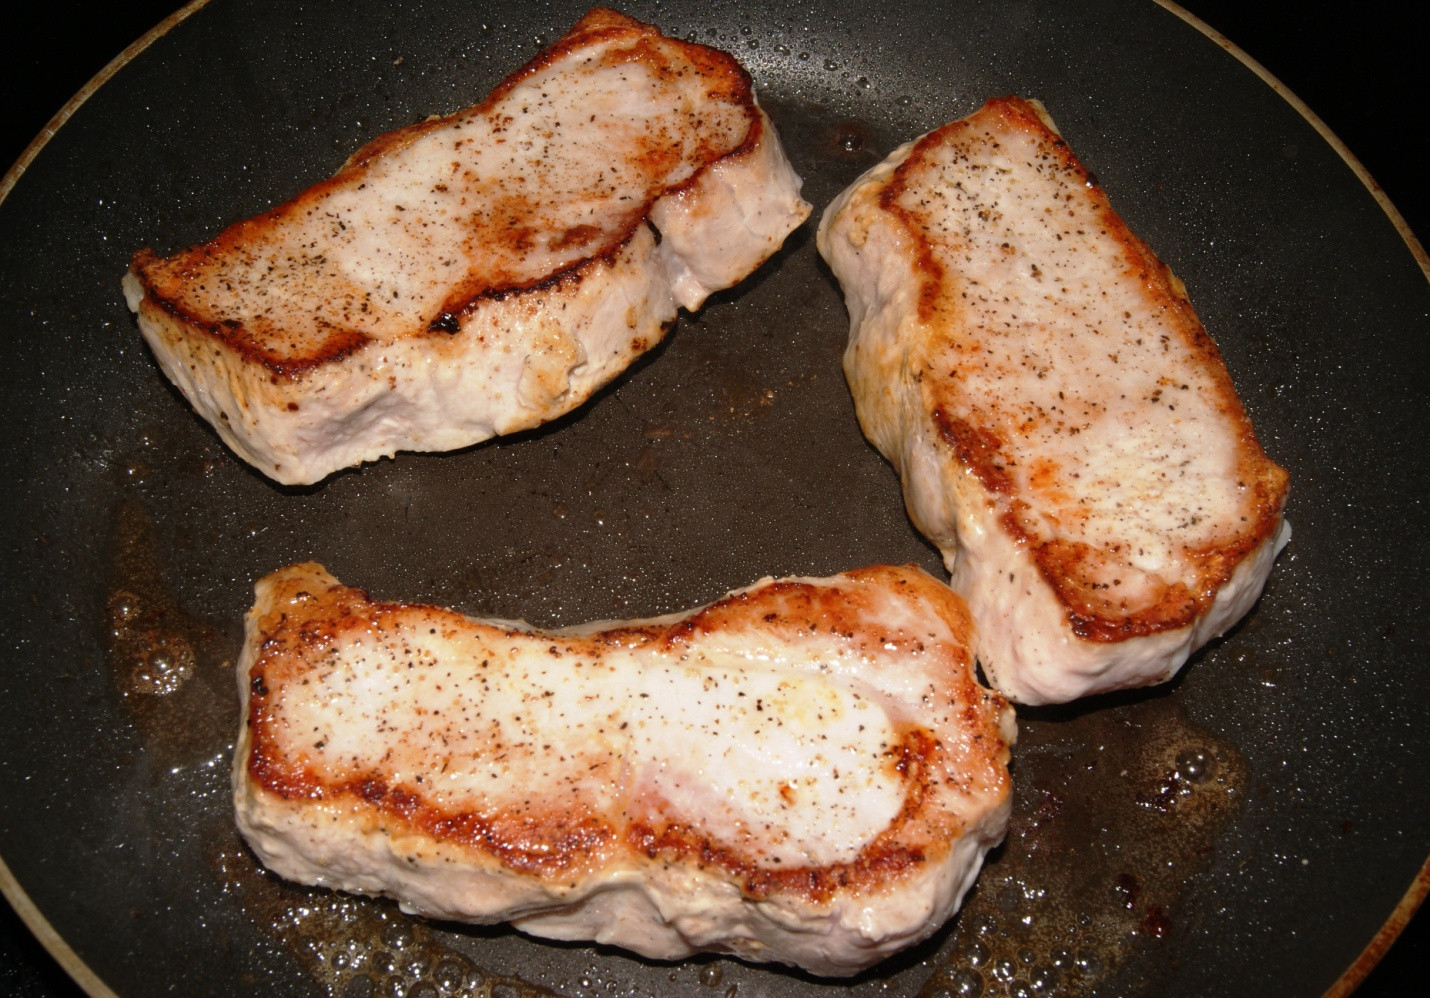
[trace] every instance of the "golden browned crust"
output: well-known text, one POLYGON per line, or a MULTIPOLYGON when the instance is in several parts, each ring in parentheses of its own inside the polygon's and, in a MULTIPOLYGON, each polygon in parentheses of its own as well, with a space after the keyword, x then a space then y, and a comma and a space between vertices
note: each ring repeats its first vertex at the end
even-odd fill
MULTIPOLYGON (((311 563, 277 573, 252 630, 258 649, 247 672, 249 753, 244 764, 252 785, 298 807, 309 804, 338 809, 396 837, 413 834, 491 858, 508 869, 555 883, 613 860, 687 864, 721 871, 754 900, 777 892, 822 902, 838 891, 874 890, 944 855, 964 830, 945 809, 950 787, 1004 799, 1008 791, 1008 748, 1001 727, 1006 700, 976 684, 970 666, 971 626, 961 599, 917 568, 881 566, 850 574, 839 587, 792 579, 734 594, 680 620, 615 627, 587 635, 539 634, 480 623, 443 609, 372 601, 363 591, 342 586, 311 563), (896 742, 885 747, 884 772, 904 788, 904 804, 896 819, 849 863, 780 868, 729 843, 709 838, 685 816, 638 808, 602 814, 567 796, 543 798, 538 787, 522 807, 494 814, 442 806, 426 788, 373 770, 334 783, 313 767, 300 736, 274 721, 285 691, 324 668, 337 641, 354 634, 377 640, 415 626, 434 633, 475 635, 496 654, 514 642, 541 642, 552 657, 592 663, 613 649, 653 651, 677 657, 694 643, 722 633, 757 630, 778 647, 816 633, 846 642, 863 655, 947 657, 954 663, 937 695, 962 708, 958 738, 940 738, 916 724, 903 723, 896 742), (952 631, 946 640, 897 628, 872 630, 864 616, 874 611, 879 589, 897 591, 900 603, 934 615, 952 631)), ((444 661, 440 664, 460 682, 486 663, 444 661)))
MULTIPOLYGON (((445 117, 420 122, 377 137, 355 152, 338 172, 289 201, 233 225, 208 241, 163 258, 147 247, 135 253, 130 267, 144 293, 144 308, 159 310, 194 336, 213 340, 243 362, 265 369, 275 381, 300 378, 349 357, 375 339, 363 325, 365 290, 331 273, 322 278, 331 284, 325 315, 313 318, 319 335, 286 333, 283 315, 252 310, 239 316, 212 301, 209 289, 224 286, 226 269, 252 252, 248 247, 306 213, 329 192, 361 186, 373 165, 426 133, 449 126, 456 118, 487 113, 523 81, 587 46, 626 36, 635 40, 627 50, 602 54, 607 63, 640 61, 660 77, 698 74, 709 99, 742 109, 750 124, 741 142, 716 144, 704 133, 694 136, 692 147, 703 166, 681 183, 651 191, 645 201, 623 205, 620 225, 605 227, 605 235, 580 258, 551 272, 522 279, 501 272, 473 273, 450 289, 439 308, 401 332, 402 337, 455 333, 461 320, 484 302, 579 283, 596 263, 612 263, 645 220, 655 200, 691 186, 718 161, 742 156, 759 143, 764 131, 748 72, 730 55, 701 45, 663 37, 654 27, 610 10, 596 8, 527 65, 509 75, 479 104, 445 117)), ((590 238, 594 230, 578 224, 561 233, 538 232, 528 221, 539 208, 511 197, 498 206, 505 222, 472 229, 469 239, 482 246, 496 246, 520 256, 539 235, 548 247, 574 246, 590 238)), ((649 136, 639 147, 622 150, 622 155, 653 170, 677 155, 691 156, 649 136)))
POLYGON ((1240 562, 1279 531, 1289 478, 1262 450, 1215 344, 1202 325, 1177 278, 1114 211, 1103 189, 1034 105, 1016 96, 992 100, 974 115, 939 128, 919 140, 879 194, 879 206, 907 230, 913 250, 913 269, 919 282, 918 318, 931 324, 959 322, 959 297, 949 292, 955 280, 944 269, 923 232, 928 222, 902 202, 926 151, 959 141, 960 135, 987 126, 1024 132, 1034 136, 1072 197, 1084 198, 1094 209, 1103 237, 1117 244, 1126 274, 1135 276, 1143 294, 1164 314, 1166 332, 1182 341, 1202 375, 1211 381, 1210 397, 1224 424, 1237 438, 1237 479, 1245 497, 1243 527, 1214 544, 1183 552, 1194 581, 1164 581, 1159 597, 1130 610, 1105 583, 1107 561, 1119 552, 1079 541, 1041 537, 1031 526, 1030 504, 1009 473, 1015 443, 999 425, 951 415, 962 363, 976 364, 977 358, 963 358, 954 370, 936 372, 921 383, 939 439, 988 491, 1006 501, 1000 519, 1009 536, 1026 547, 1066 613, 1072 632, 1095 642, 1113 642, 1186 627, 1205 614, 1240 562))

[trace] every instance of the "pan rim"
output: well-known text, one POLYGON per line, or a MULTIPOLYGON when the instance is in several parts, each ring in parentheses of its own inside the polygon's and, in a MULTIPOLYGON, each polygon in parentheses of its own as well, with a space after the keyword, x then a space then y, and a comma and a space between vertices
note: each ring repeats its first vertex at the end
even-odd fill
MULTIPOLYGON (((1430 256, 1392 201, 1352 151, 1294 92, 1240 47, 1173 0, 1151 0, 1212 41, 1255 74, 1313 128, 1351 170, 1393 224, 1426 279, 1430 282, 1430 256)), ((50 119, 0 179, 0 203, 4 202, 35 158, 82 105, 123 68, 185 20, 209 4, 211 0, 190 0, 124 49, 85 83, 50 119)), ((85 993, 100 998, 119 998, 65 940, 36 905, 0 855, 0 892, 36 939, 85 993)), ((1340 975, 1325 993, 1325 998, 1342 998, 1355 990, 1395 942, 1430 893, 1430 856, 1429 854, 1399 900, 1354 961, 1340 975)))

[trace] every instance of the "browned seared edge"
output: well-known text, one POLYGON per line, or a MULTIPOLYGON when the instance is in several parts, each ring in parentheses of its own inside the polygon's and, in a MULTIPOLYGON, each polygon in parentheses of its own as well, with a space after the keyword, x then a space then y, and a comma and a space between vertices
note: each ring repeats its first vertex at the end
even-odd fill
MULTIPOLYGON (((1009 749, 998 726, 1007 701, 976 683, 969 665, 969 622, 961 600, 918 568, 878 566, 839 576, 837 587, 786 580, 755 591, 733 594, 673 623, 635 623, 580 637, 538 635, 554 655, 592 658, 611 648, 674 653, 724 629, 757 627, 779 642, 797 642, 803 635, 824 630, 873 655, 928 654, 951 659, 949 700, 962 704, 960 744, 942 743, 932 732, 910 724, 887 750, 889 765, 907 787, 905 804, 896 819, 850 863, 773 869, 733 846, 708 838, 700 827, 656 817, 647 822, 534 799, 520 814, 448 810, 425 797, 422 787, 389 784, 381 773, 365 774, 335 785, 309 767, 300 750, 271 719, 286 687, 319 667, 338 636, 348 631, 380 636, 414 626, 411 617, 421 615, 421 627, 481 634, 496 654, 511 639, 531 640, 532 635, 475 621, 444 609, 372 601, 364 591, 343 586, 315 564, 303 564, 276 572, 266 602, 255 609, 259 650, 248 673, 251 748, 246 771, 256 785, 299 808, 306 803, 374 817, 391 835, 418 834, 487 856, 514 871, 552 881, 593 873, 612 860, 682 863, 723 872, 754 900, 779 892, 823 902, 837 892, 874 889, 943 856, 964 829, 937 804, 937 787, 950 784, 971 792, 1007 794, 1009 749), (881 590, 891 590, 925 614, 936 614, 949 623, 957 640, 928 647, 918 635, 875 632, 858 622, 881 590)), ((476 663, 442 662, 441 668, 476 670, 476 663)))
POLYGON ((919 222, 897 204, 923 151, 957 140, 960 133, 980 126, 988 116, 1000 119, 997 127, 1032 133, 1060 169, 1069 188, 1092 202, 1108 238, 1117 241, 1130 272, 1135 272, 1147 295, 1166 312, 1168 328, 1186 343, 1215 384, 1215 404, 1238 437, 1238 483, 1248 497, 1252 512, 1241 531, 1226 543, 1187 552, 1197 580, 1195 589, 1178 582, 1167 586, 1159 601, 1132 613, 1119 606, 1090 566, 1110 553, 1084 543, 1062 540, 1037 542, 1023 524, 1029 505, 1018 497, 1006 469, 1012 460, 1003 440, 987 427, 962 420, 939 408, 932 415, 941 439, 990 492, 1008 499, 1000 520, 1010 536, 1028 546, 1041 573, 1065 608, 1073 632, 1087 640, 1110 643, 1189 626, 1206 612, 1241 560, 1278 531, 1289 482, 1288 473, 1265 454, 1239 399, 1217 347, 1200 322, 1181 283, 1113 209, 1103 188, 1032 103, 1015 96, 990 100, 976 113, 923 136, 880 193, 880 206, 907 227, 918 250, 914 268, 920 279, 919 318, 927 322, 949 306, 941 292, 948 278, 926 242, 918 238, 919 222))
MULTIPOLYGON (((280 352, 266 345, 242 317, 219 314, 207 306, 202 295, 206 282, 222 283, 224 260, 242 253, 253 236, 301 214, 310 200, 333 188, 360 186, 373 161, 462 116, 487 112, 519 83, 584 46, 628 34, 636 40, 628 53, 607 56, 618 61, 641 61, 666 76, 684 75, 692 66, 706 83, 712 99, 744 108, 751 126, 736 148, 717 148, 701 136, 695 147, 706 164, 680 186, 654 192, 644 204, 627 206, 625 223, 587 257, 559 270, 532 280, 516 281, 499 274, 473 274, 450 294, 439 311, 414 327, 407 336, 456 332, 458 318, 488 300, 498 300, 514 293, 545 290, 579 279, 594 262, 612 262, 646 218, 655 200, 692 184, 718 160, 744 155, 762 139, 763 127, 748 73, 732 56, 714 48, 662 36, 656 28, 612 10, 596 7, 579 20, 565 36, 507 77, 481 103, 440 118, 422 121, 377 137, 355 152, 337 173, 282 204, 249 219, 235 223, 210 240, 163 258, 147 247, 134 253, 130 268, 143 286, 146 302, 191 333, 212 338, 231 350, 241 361, 262 366, 277 380, 293 379, 352 354, 373 340, 351 309, 342 309, 342 322, 324 322, 329 334, 321 343, 280 352), (673 48, 685 66, 670 57, 673 48)), ((516 251, 531 231, 514 225, 502 234, 516 251)), ((650 146, 636 156, 659 157, 668 153, 650 146)), ((281 324, 281 315, 268 321, 281 324)))

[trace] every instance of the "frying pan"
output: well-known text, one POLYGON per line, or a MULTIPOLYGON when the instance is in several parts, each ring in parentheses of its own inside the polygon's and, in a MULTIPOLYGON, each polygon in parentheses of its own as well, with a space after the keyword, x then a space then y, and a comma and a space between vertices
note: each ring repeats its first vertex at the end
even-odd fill
POLYGON ((750 281, 682 321, 668 342, 579 413, 532 433, 448 455, 402 456, 301 491, 276 488, 235 461, 165 384, 126 315, 116 287, 132 248, 178 249, 319 179, 371 134, 473 101, 583 11, 565 3, 475 13, 464 4, 289 6, 223 0, 184 19, 84 102, 0 203, 0 310, 7 338, 3 625, 10 721, 0 733, 0 846, 7 894, 94 992, 362 994, 393 987, 454 993, 480 979, 489 993, 808 994, 1032 989, 1072 993, 1319 993, 1337 984, 1406 893, 1430 847, 1423 732, 1430 703, 1414 672, 1423 661, 1426 461, 1419 439, 1430 293, 1423 270, 1364 186, 1304 118, 1213 42, 1155 4, 1115 0, 1075 8, 1031 2, 840 10, 836 19, 796 5, 623 6, 632 14, 735 51, 748 65, 816 207, 895 144, 1005 91, 1041 97, 1133 226, 1186 281, 1270 453, 1292 472, 1295 537, 1252 616, 1162 689, 1022 715, 1014 827, 958 918, 926 944, 846 986, 715 958, 653 965, 602 948, 541 944, 504 929, 471 929, 405 918, 391 905, 291 887, 260 872, 231 829, 226 767, 237 716, 230 668, 254 577, 309 556, 376 594, 549 624, 679 610, 766 574, 822 574, 876 561, 913 561, 937 572, 937 556, 907 525, 894 474, 860 438, 837 365, 847 318, 806 229, 750 281))

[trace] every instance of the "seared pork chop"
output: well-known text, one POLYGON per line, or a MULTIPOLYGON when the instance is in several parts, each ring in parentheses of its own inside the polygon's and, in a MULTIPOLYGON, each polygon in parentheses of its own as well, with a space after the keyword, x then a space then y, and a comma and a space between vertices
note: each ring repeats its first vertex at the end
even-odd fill
POLYGON ((1242 617, 1253 604, 1289 531, 1281 517, 1288 477, 1261 449, 1218 352, 1193 310, 1182 285, 1113 211, 1104 192, 1059 136, 1039 105, 1008 97, 900 148, 840 195, 823 216, 817 244, 842 285, 852 322, 844 366, 864 433, 901 472, 908 512, 919 529, 938 545, 978 627, 978 657, 991 683, 1014 700, 1034 705, 1168 680, 1195 649, 1242 617))
POLYGON ((140 250, 124 280, 125 295, 164 372, 237 454, 280 483, 312 483, 341 468, 407 450, 447 450, 538 425, 576 407, 661 339, 680 308, 697 309, 711 292, 735 284, 766 260, 810 212, 769 120, 757 105, 748 76, 733 58, 716 50, 663 37, 654 28, 599 8, 475 107, 382 136, 355 154, 337 174, 287 203, 168 258, 140 250))
POLYGON ((391 895, 408 911, 480 923, 508 921, 539 937, 597 940, 658 958, 680 958, 703 949, 792 964, 822 975, 850 975, 933 932, 958 906, 989 848, 1004 835, 1010 804, 1007 764, 1015 723, 1005 700, 975 682, 964 604, 946 585, 913 568, 876 567, 825 579, 767 580, 685 615, 553 633, 428 607, 376 602, 304 563, 260 580, 238 672, 244 711, 234 770, 238 826, 262 862, 286 878, 353 892, 391 895))

